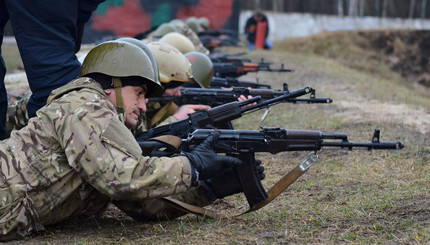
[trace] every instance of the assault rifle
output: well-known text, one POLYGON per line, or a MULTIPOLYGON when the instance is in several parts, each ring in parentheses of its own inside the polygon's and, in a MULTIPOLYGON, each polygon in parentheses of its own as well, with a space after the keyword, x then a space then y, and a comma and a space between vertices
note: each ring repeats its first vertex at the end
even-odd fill
POLYGON ((211 29, 209 30, 205 30, 198 32, 198 36, 217 36, 226 35, 236 37, 240 34, 236 31, 227 29, 219 29, 217 30, 211 29))
MULTIPOLYGON (((288 86, 285 82, 284 86, 284 90, 262 89, 250 89, 243 87, 233 87, 230 89, 216 89, 194 88, 180 88, 181 96, 163 97, 153 97, 147 99, 150 101, 172 101, 179 106, 187 104, 199 104, 208 105, 212 107, 217 106, 238 100, 241 95, 247 96, 260 96, 262 100, 272 99, 284 95, 289 94, 288 86)), ((315 90, 311 88, 310 94, 310 98, 297 98, 285 99, 284 102, 293 103, 331 103, 333 99, 327 98, 319 98, 315 97, 315 90)))
POLYGON ((251 59, 238 57, 246 54, 246 52, 236 52, 238 53, 228 54, 218 53, 216 54, 212 54, 209 56, 211 60, 213 63, 228 62, 253 62, 250 60, 251 59))
POLYGON ((239 39, 227 36, 218 37, 212 36, 200 36, 199 38, 201 42, 203 45, 204 46, 212 52, 214 48, 218 47, 227 46, 240 46, 240 42, 239 39))
MULTIPOLYGON (((330 147, 343 148, 350 150, 354 148, 362 148, 370 150, 374 149, 378 150, 387 149, 401 149, 405 146, 402 142, 384 141, 380 141, 380 131, 376 129, 370 142, 366 143, 358 142, 349 142, 346 134, 336 133, 327 133, 311 130, 290 130, 279 128, 264 128, 260 131, 248 130, 220 130, 220 135, 213 149, 218 153, 225 153, 237 157, 242 160, 244 164, 238 167, 238 173, 244 193, 250 206, 251 211, 258 209, 275 198, 281 192, 307 171, 316 160, 309 155, 307 159, 291 171, 267 193, 261 183, 256 169, 255 158, 255 152, 268 152, 272 154, 287 151, 312 151, 314 154, 322 148, 330 147)), ((182 139, 181 151, 188 151, 204 141, 215 129, 197 129, 186 138, 182 139)), ((140 147, 159 149, 166 145, 159 142, 146 142, 138 141, 140 147)))
POLYGON ((212 109, 198 111, 192 114, 186 119, 181 120, 165 125, 153 128, 150 129, 134 137, 139 141, 145 141, 151 138, 163 135, 173 135, 184 138, 190 133, 199 128, 205 128, 209 126, 219 128, 223 127, 232 120, 239 118, 243 115, 275 105, 310 93, 313 89, 310 87, 305 87, 300 89, 289 92, 281 96, 276 97, 272 99, 261 101, 261 96, 256 96, 250 99, 239 102, 238 101, 232 102, 211 108, 212 109), (252 105, 255 102, 259 103, 252 105))
POLYGON ((212 77, 212 82, 211 80, 210 87, 213 88, 218 88, 223 87, 227 88, 234 87, 242 87, 261 88, 265 88, 270 89, 271 87, 270 85, 257 82, 238 80, 239 79, 229 77, 225 78, 216 77, 212 77))
POLYGON ((248 62, 235 61, 233 62, 219 62, 221 63, 213 62, 214 68, 214 76, 219 77, 233 77, 235 78, 246 74, 249 72, 267 71, 272 72, 293 72, 293 69, 285 69, 283 64, 281 64, 281 68, 277 69, 270 68, 271 65, 248 62))

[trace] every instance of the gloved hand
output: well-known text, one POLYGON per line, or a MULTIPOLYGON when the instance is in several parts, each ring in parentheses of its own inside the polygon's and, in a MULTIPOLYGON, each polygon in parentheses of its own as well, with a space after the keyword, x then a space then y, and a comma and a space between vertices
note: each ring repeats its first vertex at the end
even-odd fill
POLYGON ((242 164, 241 160, 235 157, 219 155, 214 152, 213 148, 220 134, 220 132, 216 130, 210 135, 200 144, 194 148, 191 152, 184 152, 185 156, 190 160, 191 165, 198 173, 198 179, 202 180, 211 178, 221 171, 221 170, 242 164))
MULTIPOLYGON (((243 191, 237 171, 237 167, 233 167, 224 170, 214 177, 200 182, 200 186, 203 190, 203 191, 212 202, 217 199, 221 199, 227 196, 243 192, 243 191)), ((256 159, 255 162, 257 166, 257 171, 261 180, 265 179, 264 168, 261 164, 261 160, 256 159)))

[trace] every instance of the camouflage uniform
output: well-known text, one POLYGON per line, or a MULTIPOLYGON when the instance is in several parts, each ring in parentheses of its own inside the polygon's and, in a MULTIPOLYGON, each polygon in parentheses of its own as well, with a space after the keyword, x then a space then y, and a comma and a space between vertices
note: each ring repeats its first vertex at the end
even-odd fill
POLYGON ((210 53, 208 49, 206 49, 200 40, 198 36, 191 28, 186 25, 182 25, 184 26, 179 27, 177 31, 179 33, 184 35, 191 40, 195 47, 196 51, 203 53, 207 55, 210 53))
MULTIPOLYGON (((10 138, 0 142, 1 179, 0 184, 0 240, 21 238, 35 231, 43 230, 45 226, 75 217, 87 217, 103 211, 107 204, 113 199, 118 203, 122 201, 140 203, 141 209, 132 214, 136 217, 144 215, 155 217, 168 215, 177 216, 182 214, 163 210, 164 206, 160 205, 154 209, 151 203, 159 203, 163 200, 146 200, 186 192, 191 186, 190 163, 184 155, 170 158, 153 158, 142 156, 142 152, 130 131, 124 126, 124 112, 119 113, 106 96, 98 83, 91 79, 85 77, 76 80, 52 92, 46 105, 37 112, 37 117, 30 119, 27 126, 18 131, 13 131, 10 138), (145 212, 147 208, 155 210, 151 212, 145 212)), ((192 191, 179 198, 183 200, 204 199, 201 194, 192 191)))

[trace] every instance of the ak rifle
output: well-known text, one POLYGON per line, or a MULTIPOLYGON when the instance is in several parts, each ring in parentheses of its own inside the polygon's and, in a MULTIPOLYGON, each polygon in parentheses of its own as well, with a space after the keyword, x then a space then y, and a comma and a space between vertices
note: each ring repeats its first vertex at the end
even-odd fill
MULTIPOLYGON (((249 212, 260 208, 272 200, 308 170, 317 159, 316 152, 324 148, 329 148, 333 147, 351 150, 355 148, 360 148, 370 150, 398 150, 404 147, 403 142, 385 141, 380 141, 380 131, 376 129, 370 142, 365 143, 361 142, 350 142, 346 134, 338 133, 325 133, 320 131, 310 130, 291 130, 280 128, 264 128, 260 131, 256 130, 239 130, 197 129, 186 137, 182 139, 181 151, 189 151, 201 143, 210 135, 217 131, 220 133, 216 143, 214 145, 214 150, 218 153, 223 153, 237 157, 242 160, 244 164, 238 167, 238 175, 242 184, 242 188, 249 204, 250 208, 249 212), (297 166, 286 175, 267 192, 262 185, 256 168, 255 157, 255 152, 267 152, 273 154, 286 151, 311 151, 307 159, 297 166)), ((149 148, 157 150, 166 147, 164 143, 149 141, 149 142, 137 141, 142 148, 149 148)), ((169 149, 173 151, 178 150, 169 149)))
POLYGON ((234 87, 241 87, 260 88, 265 88, 270 89, 271 87, 270 85, 262 83, 249 81, 237 80, 239 79, 229 77, 225 78, 216 77, 212 77, 212 80, 210 84, 210 88, 219 88, 223 87, 227 88, 234 87))
POLYGON ((231 77, 235 78, 246 74, 249 72, 267 71, 270 72, 293 72, 293 69, 288 69, 284 68, 284 64, 281 64, 281 68, 277 69, 271 68, 270 64, 264 63, 243 62, 241 61, 233 61, 231 62, 213 62, 214 68, 214 76, 223 78, 227 77, 231 77))
POLYGON ((277 104, 286 102, 291 99, 296 98, 311 93, 313 87, 303 87, 305 88, 298 89, 272 99, 262 101, 260 95, 240 102, 236 101, 217 106, 207 110, 201 110, 192 114, 187 118, 168 124, 150 129, 135 136, 136 140, 141 142, 156 137, 163 135, 174 135, 181 138, 187 137, 189 133, 193 132, 195 129, 211 127, 220 128, 224 127, 227 123, 244 115, 258 110, 265 109, 277 104))
MULTIPOLYGON (((266 100, 289 94, 288 85, 284 82, 284 90, 262 89, 251 89, 243 87, 233 87, 230 89, 215 89, 211 88, 207 89, 203 88, 180 88, 181 96, 161 97, 153 97, 147 99, 150 101, 172 101, 179 106, 187 104, 201 104, 213 107, 235 101, 242 95, 246 97, 251 96, 260 96, 262 100, 266 100)), ((327 98, 319 98, 315 97, 315 90, 311 89, 310 93, 310 98, 292 98, 283 100, 286 103, 306 103, 310 104, 317 103, 331 103, 333 99, 327 98)))

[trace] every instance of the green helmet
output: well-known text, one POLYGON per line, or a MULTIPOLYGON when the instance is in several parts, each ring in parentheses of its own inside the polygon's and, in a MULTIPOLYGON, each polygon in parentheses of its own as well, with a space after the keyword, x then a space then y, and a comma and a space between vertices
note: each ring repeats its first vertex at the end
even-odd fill
POLYGON ((206 29, 209 29, 210 25, 210 22, 208 18, 204 17, 200 17, 199 19, 198 17, 198 22, 201 24, 199 25, 206 29))
POLYGON ((155 74, 155 82, 159 83, 159 76, 157 63, 155 58, 152 52, 148 46, 143 42, 135 38, 127 37, 121 37, 123 38, 118 38, 117 41, 129 42, 139 47, 147 54, 151 61, 155 74))
POLYGON ((191 40, 184 35, 176 32, 171 32, 162 37, 159 41, 160 42, 167 43, 173 46, 178 49, 178 50, 184 54, 190 52, 195 51, 195 47, 191 40))
POLYGON ((171 24, 175 29, 175 30, 179 29, 184 26, 187 25, 183 20, 177 19, 173 19, 168 23, 171 24))
MULTIPOLYGON (((141 85, 146 84, 148 88, 148 97, 161 95, 163 89, 159 82, 157 82, 154 67, 149 57, 142 49, 135 45, 130 43, 119 41, 109 41, 100 44, 90 50, 83 62, 80 72, 80 77, 101 74, 109 76, 113 78, 118 78, 121 83, 120 86, 127 85, 131 80, 133 85, 137 84, 141 85)), ((109 86, 116 87, 115 84, 109 86)))
POLYGON ((159 77, 162 84, 164 87, 168 83, 173 81, 178 82, 189 82, 192 77, 191 65, 187 58, 177 49, 171 45, 166 43, 158 42, 152 42, 148 44, 148 45, 155 57, 156 58, 159 70, 159 77))
POLYGON ((201 30, 200 23, 199 23, 197 18, 195 17, 190 17, 186 20, 186 24, 196 33, 199 33, 201 30))
POLYGON ((167 23, 163 23, 154 31, 153 36, 157 38, 161 38, 162 37, 168 33, 176 31, 174 25, 167 23))
POLYGON ((210 58, 206 55, 200 52, 194 51, 195 52, 191 52, 184 54, 191 63, 192 67, 193 80, 203 88, 207 88, 209 87, 212 80, 213 75, 214 71, 214 67, 212 62, 210 58))

